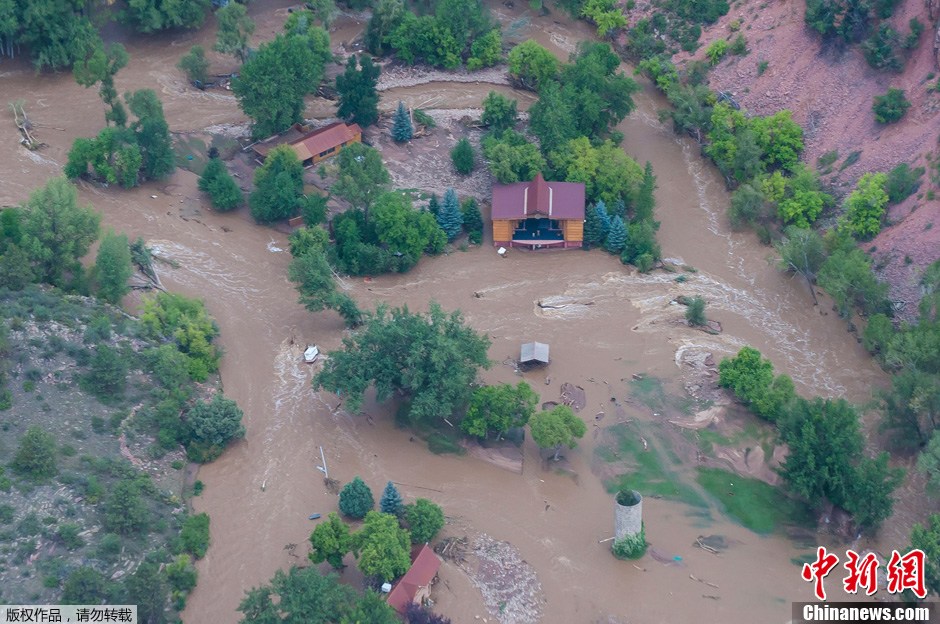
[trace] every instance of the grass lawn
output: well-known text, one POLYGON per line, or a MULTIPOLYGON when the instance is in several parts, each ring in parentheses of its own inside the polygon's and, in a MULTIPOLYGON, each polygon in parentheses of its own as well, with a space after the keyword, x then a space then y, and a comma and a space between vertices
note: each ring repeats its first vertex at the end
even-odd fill
POLYGON ((747 528, 759 534, 771 533, 781 525, 790 524, 806 525, 812 522, 811 516, 804 505, 785 496, 779 489, 759 480, 740 476, 725 470, 714 468, 698 468, 698 483, 713 496, 721 502, 727 514, 747 528))

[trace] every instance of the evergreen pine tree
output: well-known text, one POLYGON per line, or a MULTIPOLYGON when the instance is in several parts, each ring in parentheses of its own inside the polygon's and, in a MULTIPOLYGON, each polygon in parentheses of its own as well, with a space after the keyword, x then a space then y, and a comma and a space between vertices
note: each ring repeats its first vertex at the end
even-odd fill
POLYGON ((336 78, 336 87, 339 94, 339 102, 337 116, 355 122, 364 127, 374 124, 378 118, 377 106, 379 98, 376 90, 376 86, 380 72, 380 67, 373 64, 371 57, 367 55, 362 55, 360 65, 362 69, 357 69, 356 55, 352 55, 348 60, 345 72, 336 78))
POLYGON ((603 201, 598 201, 596 205, 589 207, 587 212, 584 236, 588 246, 594 246, 603 245, 606 241, 610 225, 610 221, 606 211, 606 207, 603 201))
POLYGON ((462 175, 468 175, 474 170, 474 155, 472 146, 466 138, 462 138, 456 145, 451 152, 452 162, 455 170, 462 175))
POLYGON ((654 192, 656 188, 656 178, 653 173, 651 164, 648 160, 645 166, 643 179, 638 190, 634 210, 634 217, 636 221, 652 220, 655 202, 654 192))
POLYGON ((413 136, 413 126, 408 111, 400 100, 397 110, 395 114, 391 133, 393 140, 400 143, 409 141, 413 136))
POLYGON ((464 201, 461 208, 463 216, 463 224, 471 243, 478 244, 482 241, 483 222, 477 201, 471 197, 464 201))
POLYGON ((389 481, 386 486, 380 501, 380 508, 381 512, 397 516, 404 510, 402 497, 393 483, 389 481))
POLYGON ((614 203, 610 211, 609 216, 618 216, 622 218, 627 218, 626 209, 626 204, 622 198, 618 198, 614 203))
POLYGON ((620 254, 626 246, 627 238, 627 229, 621 216, 615 216, 610 222, 609 232, 604 245, 606 250, 615 254, 620 254))
POLYGON ((449 188, 445 193, 441 207, 437 216, 437 220, 442 230, 447 234, 448 240, 452 240, 458 236, 462 231, 463 219, 456 193, 453 188, 449 188))
POLYGON ((432 193, 428 206, 428 210, 433 216, 437 217, 440 211, 440 203, 436 193, 432 193))

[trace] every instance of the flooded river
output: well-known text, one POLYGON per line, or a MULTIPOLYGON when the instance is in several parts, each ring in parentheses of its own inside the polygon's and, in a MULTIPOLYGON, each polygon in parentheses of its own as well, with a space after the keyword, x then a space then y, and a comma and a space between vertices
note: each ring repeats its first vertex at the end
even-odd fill
MULTIPOLYGON (((387 480, 397 481, 405 498, 430 497, 445 508, 451 535, 486 535, 512 543, 541 583, 540 621, 551 623, 632 622, 786 622, 790 601, 812 597, 792 560, 807 549, 781 536, 762 537, 725 520, 716 507, 704 514, 679 503, 649 498, 643 503, 647 539, 667 563, 646 557, 635 565, 613 559, 604 540, 613 534, 613 501, 590 466, 601 427, 592 427, 569 461, 574 475, 542 470, 532 442, 526 443, 524 474, 516 475, 467 456, 436 456, 391 423, 387 407, 367 403, 364 416, 335 409, 339 400, 310 390, 311 369, 298 358, 303 345, 314 341, 327 351, 339 347, 344 327, 335 313, 306 313, 285 275, 289 259, 284 235, 253 224, 245 214, 218 215, 206 209, 192 174, 179 170, 170 180, 129 191, 82 186, 82 198, 104 214, 105 225, 144 239, 179 268, 160 267, 162 280, 171 289, 203 298, 222 330, 224 388, 244 409, 247 437, 198 473, 207 489, 192 505, 211 514, 211 549, 199 565, 199 583, 183 614, 186 624, 237 622, 236 608, 246 588, 263 583, 278 569, 306 560, 310 513, 334 511, 337 499, 322 486, 318 446, 323 446, 331 478, 344 482, 359 474, 379 493, 387 480), (722 534, 732 545, 721 557, 691 546, 701 534, 722 534)), ((685 370, 677 356, 690 347, 708 350, 717 360, 750 343, 793 377, 800 392, 865 401, 885 379, 834 314, 813 306, 804 284, 779 272, 753 235, 730 232, 723 216, 728 197, 718 175, 700 159, 696 146, 660 124, 655 111, 664 104, 649 88, 635 98, 639 109, 621 125, 625 150, 640 162, 651 161, 658 179, 657 213, 664 256, 698 269, 681 285, 667 272, 639 275, 602 252, 513 253, 503 260, 489 246, 424 260, 409 274, 344 280, 349 293, 365 308, 383 302, 423 310, 431 299, 463 311, 469 324, 490 336, 493 367, 482 375, 487 382, 517 382, 515 369, 502 363, 517 354, 520 342, 535 340, 551 343, 551 366, 524 376, 545 401, 557 399, 563 381, 582 386, 587 394, 586 418, 627 396, 632 374, 653 375, 675 390, 685 370), (724 333, 713 337, 684 326, 681 307, 669 304, 677 295, 705 296, 708 316, 722 323, 724 333), (537 303, 553 297, 572 305, 548 310, 537 303)), ((60 173, 73 138, 96 134, 103 122, 103 108, 94 91, 78 87, 69 74, 35 76, 25 64, 0 63, 0 90, 7 99, 22 99, 47 148, 32 154, 20 148, 10 119, 0 125, 0 204, 18 203, 45 180, 60 173)), ((182 132, 246 121, 229 93, 189 90, 174 64, 193 43, 212 44, 212 26, 200 32, 127 43, 132 62, 116 78, 119 91, 152 87, 161 95, 171 130, 182 132)), ((434 591, 438 609, 460 624, 493 617, 463 571, 448 562, 434 591)), ((590 29, 556 15, 537 19, 498 5, 497 15, 507 25, 528 18, 523 31, 564 56, 590 29)), ((472 106, 490 90, 485 84, 410 87, 413 97, 433 97, 446 109, 446 92, 458 93, 452 108, 472 106)), ((256 37, 269 38, 285 19, 287 3, 256 2, 250 5, 259 26, 256 37)), ((904 529, 884 529, 887 548, 903 546, 904 529)), ((626 403, 628 418, 651 419, 650 413, 626 403)), ((359 27, 347 20, 338 25, 347 41, 359 27)))

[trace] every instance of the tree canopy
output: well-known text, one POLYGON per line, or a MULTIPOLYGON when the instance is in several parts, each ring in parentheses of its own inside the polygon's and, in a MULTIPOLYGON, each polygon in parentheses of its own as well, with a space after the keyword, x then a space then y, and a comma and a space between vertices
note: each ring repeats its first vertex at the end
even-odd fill
POLYGON ((133 273, 129 244, 125 234, 115 234, 112 229, 103 237, 98 250, 95 267, 95 277, 98 287, 98 297, 112 304, 117 304, 130 289, 128 281, 133 273))
POLYGON ((356 476, 353 480, 346 484, 339 494, 339 507, 341 512, 348 517, 355 519, 362 519, 374 506, 374 499, 371 490, 360 477, 356 476))
POLYGON ((416 544, 429 543, 445 525, 445 516, 440 506, 427 499, 419 498, 412 504, 407 505, 405 509, 405 519, 410 532, 411 541, 416 544))
POLYGON ((382 160, 381 154, 375 149, 360 143, 355 143, 343 149, 339 154, 337 158, 338 171, 337 180, 332 189, 333 194, 349 202, 353 207, 368 210, 378 195, 387 190, 391 178, 382 160))
POLYGON ((373 63, 371 56, 363 54, 358 60, 357 70, 357 58, 354 54, 348 59, 345 71, 336 77, 336 87, 339 97, 337 116, 365 127, 374 124, 378 119, 378 108, 379 97, 376 87, 381 68, 373 63))
POLYGON ((437 303, 431 303, 428 314, 412 313, 406 307, 389 309, 381 305, 367 320, 363 330, 344 339, 342 351, 332 352, 324 367, 314 378, 314 387, 341 394, 351 411, 357 411, 362 403, 364 393, 369 386, 375 385, 378 401, 385 401, 395 392, 408 397, 410 406, 406 417, 413 423, 429 422, 448 417, 469 398, 471 387, 480 368, 488 367, 487 350, 490 343, 488 338, 465 326, 460 312, 445 313, 437 303))
POLYGON ((140 32, 148 33, 175 28, 197 28, 201 26, 210 7, 210 0, 192 0, 185 2, 169 2, 162 0, 128 0, 126 8, 123 14, 123 18, 140 32))
POLYGON ((54 285, 62 285, 65 274, 81 275, 82 269, 79 261, 87 252, 92 243, 97 240, 101 216, 90 207, 79 207, 77 189, 64 178, 52 178, 45 186, 33 191, 23 208, 21 246, 35 267, 41 280, 54 285))
POLYGON ((365 516, 362 528, 352 535, 352 548, 360 570, 364 575, 374 577, 383 582, 390 582, 404 574, 411 567, 410 550, 410 536, 408 531, 401 528, 395 516, 370 510, 365 516))
POLYGON ((232 81, 232 89, 243 111, 253 120, 252 135, 257 140, 288 129, 293 123, 301 122, 304 108, 304 96, 315 91, 321 81, 326 63, 331 57, 328 34, 320 28, 313 27, 304 35, 278 35, 272 40, 260 46, 259 50, 244 63, 237 78, 232 81))
POLYGON ((578 439, 582 438, 586 432, 587 428, 584 422, 574 414, 573 410, 568 405, 558 405, 550 410, 544 410, 534 415, 530 422, 532 438, 540 448, 547 449, 551 448, 555 450, 554 459, 558 459, 560 451, 564 445, 574 449, 578 439))
POLYGON ((334 569, 339 570, 345 567, 343 563, 343 558, 351 549, 351 541, 349 528, 335 512, 329 514, 327 520, 316 527, 309 538, 312 548, 309 558, 313 563, 321 563, 326 560, 334 569))
POLYGON ((767 359, 762 357, 760 352, 751 347, 743 347, 734 358, 723 358, 719 365, 719 386, 730 388, 735 395, 757 415, 773 422, 777 420, 789 402, 795 398, 795 392, 792 380, 786 375, 774 376, 773 364, 767 359))
POLYGON ((210 402, 198 402, 184 415, 190 433, 187 451, 191 460, 205 463, 216 459, 230 442, 245 435, 245 429, 242 423, 243 412, 234 400, 228 399, 218 392, 210 402))
POLYGON ((225 6, 219 9, 216 14, 218 24, 217 39, 214 49, 219 52, 235 56, 238 60, 244 63, 247 57, 249 39, 255 30, 255 25, 253 21, 247 14, 247 9, 245 5, 237 2, 228 2, 225 6))
POLYGON ((293 149, 287 145, 279 145, 268 153, 262 166, 255 171, 254 178, 255 190, 249 195, 249 206, 253 217, 260 223, 266 223, 294 216, 300 207, 303 196, 303 166, 293 149))
POLYGON ((512 428, 525 426, 533 414, 538 403, 539 397, 526 382, 519 382, 515 387, 509 384, 500 384, 493 386, 483 386, 475 390, 471 396, 467 412, 460 424, 461 428, 466 434, 486 439, 491 434, 500 435, 512 428))

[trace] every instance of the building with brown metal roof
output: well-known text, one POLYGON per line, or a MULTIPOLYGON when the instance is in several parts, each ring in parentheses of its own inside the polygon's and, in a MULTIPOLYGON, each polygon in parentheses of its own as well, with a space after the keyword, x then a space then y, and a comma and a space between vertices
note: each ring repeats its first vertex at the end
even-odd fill
POLYGON ((404 576, 397 582, 388 595, 387 602, 392 607, 400 614, 404 614, 409 604, 413 603, 421 604, 430 597, 430 586, 440 567, 441 561, 428 545, 424 544, 412 559, 412 566, 404 576))
POLYGON ((492 200, 493 237, 495 246, 506 247, 520 247, 533 249, 550 248, 572 248, 581 247, 583 243, 583 227, 585 215, 585 185, 581 183, 561 182, 547 182, 539 172, 533 181, 501 185, 494 185, 492 200))
POLYGON ((338 153, 342 148, 350 144, 361 142, 362 129, 356 124, 350 125, 340 122, 336 122, 312 131, 306 132, 303 126, 296 124, 287 131, 275 137, 259 142, 252 146, 252 150, 263 160, 271 149, 277 146, 286 144, 291 146, 305 167, 311 166, 338 153))

